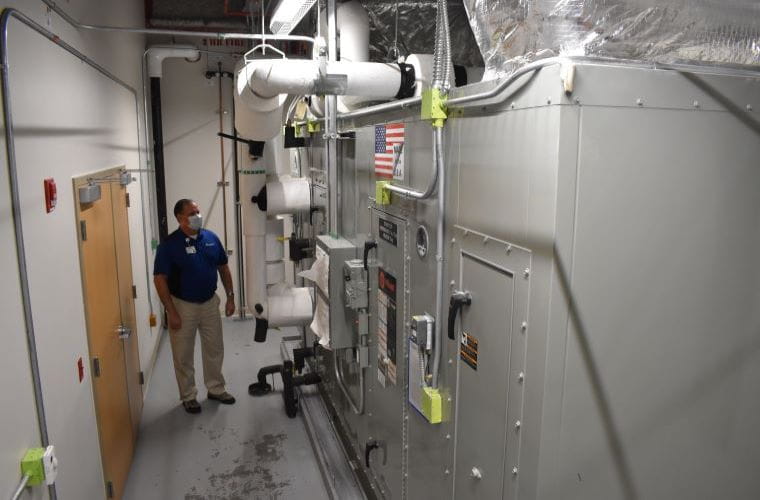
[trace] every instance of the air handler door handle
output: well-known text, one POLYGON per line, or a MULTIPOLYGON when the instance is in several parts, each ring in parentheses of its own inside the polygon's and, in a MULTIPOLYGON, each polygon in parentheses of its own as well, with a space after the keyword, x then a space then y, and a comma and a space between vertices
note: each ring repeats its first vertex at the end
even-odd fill
POLYGON ((363 264, 365 271, 368 271, 368 258, 370 250, 371 250, 377 247, 377 242, 372 240, 368 240, 370 241, 365 241, 364 245, 363 254, 363 264))
POLYGON ((369 440, 365 445, 365 464, 368 469, 370 466, 370 456, 371 452, 377 449, 383 449, 383 459, 382 464, 386 466, 387 460, 387 446, 385 442, 380 440, 369 440))
POLYGON ((455 291, 450 298, 450 305, 448 317, 448 338, 454 341, 456 337, 455 333, 456 318, 463 306, 470 306, 472 302, 472 297, 469 291, 455 291))

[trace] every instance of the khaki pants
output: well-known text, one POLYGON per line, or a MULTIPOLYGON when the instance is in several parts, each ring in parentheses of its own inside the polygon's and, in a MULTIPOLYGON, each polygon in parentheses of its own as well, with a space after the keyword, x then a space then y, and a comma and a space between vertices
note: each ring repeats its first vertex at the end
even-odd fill
POLYGON ((225 390, 225 381, 221 371, 224 354, 221 317, 219 309, 220 299, 216 294, 211 299, 201 304, 184 301, 175 297, 171 297, 182 321, 181 329, 175 330, 170 330, 170 336, 175 372, 181 400, 186 401, 194 399, 198 396, 195 381, 194 358, 194 351, 196 331, 200 332, 204 382, 209 394, 222 394, 225 390))

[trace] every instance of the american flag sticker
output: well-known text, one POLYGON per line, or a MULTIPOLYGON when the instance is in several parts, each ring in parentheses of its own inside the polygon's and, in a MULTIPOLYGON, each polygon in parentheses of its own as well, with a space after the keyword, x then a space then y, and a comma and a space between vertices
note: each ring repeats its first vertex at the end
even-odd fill
POLYGON ((404 180, 404 145, 405 127, 403 123, 390 123, 392 124, 378 125, 375 126, 375 151, 374 156, 375 174, 379 177, 390 178, 398 180, 404 180))

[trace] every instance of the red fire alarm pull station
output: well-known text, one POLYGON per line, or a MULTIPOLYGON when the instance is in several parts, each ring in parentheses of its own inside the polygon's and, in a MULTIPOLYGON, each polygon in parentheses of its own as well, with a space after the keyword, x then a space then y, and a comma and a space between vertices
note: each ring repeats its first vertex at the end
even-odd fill
POLYGON ((55 209, 57 202, 57 190, 55 182, 53 178, 48 178, 44 180, 45 203, 46 205, 46 213, 50 213, 55 209))

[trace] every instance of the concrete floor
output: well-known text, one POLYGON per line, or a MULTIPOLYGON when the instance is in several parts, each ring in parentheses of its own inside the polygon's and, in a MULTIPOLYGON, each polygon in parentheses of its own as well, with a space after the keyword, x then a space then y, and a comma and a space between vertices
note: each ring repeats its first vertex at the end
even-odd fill
POLYGON ((329 498, 301 418, 290 419, 285 415, 280 391, 282 386, 278 376, 273 394, 257 398, 248 395, 246 386, 254 380, 259 367, 281 362, 279 345, 282 334, 293 335, 293 331, 270 331, 266 344, 253 343, 253 323, 224 319, 225 347, 224 373, 228 391, 237 398, 236 405, 228 406, 207 400, 203 385, 199 339, 196 344, 196 375, 202 412, 198 415, 187 414, 179 403, 168 338, 163 338, 146 398, 136 451, 125 493, 125 500, 180 499, 192 500, 211 499, 324 499, 329 498))

